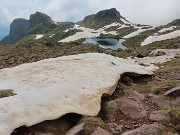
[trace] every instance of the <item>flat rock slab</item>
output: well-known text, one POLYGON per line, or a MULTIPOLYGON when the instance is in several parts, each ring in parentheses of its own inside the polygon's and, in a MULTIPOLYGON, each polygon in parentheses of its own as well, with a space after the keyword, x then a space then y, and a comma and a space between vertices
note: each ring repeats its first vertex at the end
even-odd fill
POLYGON ((167 91, 162 95, 166 96, 175 97, 179 97, 180 95, 180 86, 173 88, 167 91))
POLYGON ((11 89, 17 95, 9 97, 0 99, 0 135, 10 135, 13 131, 15 129, 23 125, 27 126, 31 126, 46 120, 51 120, 56 119, 66 114, 71 113, 75 113, 79 114, 92 116, 96 116, 100 110, 101 102, 101 98, 103 94, 107 94, 111 95, 114 91, 119 80, 121 75, 127 72, 145 75, 151 75, 153 74, 148 67, 144 67, 139 65, 132 60, 117 58, 109 55, 96 53, 88 53, 86 54, 74 55, 55 58, 48 59, 32 63, 24 64, 16 67, 4 69, 0 70, 0 89, 3 90, 11 89))

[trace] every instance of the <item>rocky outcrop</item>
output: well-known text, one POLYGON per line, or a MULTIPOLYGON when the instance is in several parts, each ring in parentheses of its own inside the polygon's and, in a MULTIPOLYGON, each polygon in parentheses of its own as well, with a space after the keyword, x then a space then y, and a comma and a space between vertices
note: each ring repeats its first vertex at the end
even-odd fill
POLYGON ((118 106, 122 113, 128 116, 133 119, 139 119, 144 118, 147 114, 146 110, 144 106, 140 100, 136 98, 132 97, 126 97, 128 98, 124 98, 118 101, 118 106))
POLYGON ((81 23, 81 25, 85 27, 92 28, 96 29, 101 28, 106 25, 110 24, 114 22, 118 22, 123 24, 123 23, 120 18, 121 18, 125 19, 119 14, 121 13, 114 8, 110 8, 112 9, 103 10, 99 12, 96 14, 90 15, 84 18, 84 19, 81 23))
POLYGON ((18 41, 27 34, 27 30, 28 30, 30 24, 28 20, 20 18, 19 19, 15 19, 11 24, 10 26, 10 30, 9 35, 5 37, 1 40, 0 44, 12 44, 17 42, 18 41))
POLYGON ((168 24, 165 26, 180 26, 180 19, 177 19, 168 24))
POLYGON ((39 12, 35 12, 37 13, 31 15, 30 18, 30 20, 22 19, 23 18, 16 19, 12 22, 10 26, 10 30, 9 35, 5 37, 1 40, 0 44, 13 44, 19 41, 19 40, 27 35, 32 34, 42 34, 51 30, 57 26, 51 19, 50 17, 45 14, 39 12))
POLYGON ((56 27, 56 24, 51 19, 48 15, 45 14, 40 12, 36 12, 35 14, 30 15, 30 20, 29 18, 30 26, 27 33, 28 35, 31 34, 42 34, 56 27))

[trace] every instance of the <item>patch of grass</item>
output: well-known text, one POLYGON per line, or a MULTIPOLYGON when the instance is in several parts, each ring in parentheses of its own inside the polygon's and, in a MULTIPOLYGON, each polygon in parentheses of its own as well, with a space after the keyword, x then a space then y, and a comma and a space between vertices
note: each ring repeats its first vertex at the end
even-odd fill
MULTIPOLYGON (((179 71, 180 71, 180 65, 179 67, 180 59, 180 58, 175 58, 177 59, 174 59, 168 62, 157 65, 161 67, 161 68, 154 72, 157 74, 166 73, 172 72, 179 71)), ((166 76, 166 78, 169 78, 169 76, 166 76)))
POLYGON ((0 98, 8 97, 16 95, 13 93, 13 90, 6 89, 8 90, 0 90, 0 98))
POLYGON ((120 27, 118 26, 114 26, 110 27, 104 30, 107 32, 114 31, 118 31, 116 30, 120 27))
POLYGON ((23 43, 27 42, 31 40, 34 40, 36 38, 36 34, 33 34, 26 36, 21 39, 18 43, 23 43))
POLYGON ((80 121, 79 123, 83 123, 84 122, 85 123, 83 131, 81 131, 81 134, 85 135, 89 135, 93 133, 93 131, 97 129, 97 127, 102 127, 100 128, 106 129, 106 126, 103 120, 97 117, 83 117, 80 121))
POLYGON ((132 26, 123 28, 117 30, 118 36, 119 37, 123 37, 139 29, 135 28, 133 27, 135 26, 132 26))
POLYGON ((125 89, 129 89, 138 91, 138 92, 146 94, 146 93, 150 93, 159 94, 164 92, 164 88, 168 87, 172 88, 172 87, 180 85, 180 81, 176 80, 168 80, 160 81, 155 80, 151 81, 146 84, 139 84, 141 83, 130 85, 132 86, 126 86, 125 89))
POLYGON ((162 124, 168 127, 173 128, 176 132, 180 132, 180 108, 178 107, 174 107, 172 108, 168 108, 167 111, 167 116, 165 120, 161 121, 162 124))
POLYGON ((72 23, 68 23, 66 24, 61 24, 56 28, 45 34, 44 38, 46 39, 50 38, 54 41, 58 41, 65 38, 73 35, 77 32, 81 32, 81 30, 75 29, 69 29, 75 27, 74 26, 74 24, 72 23), (66 32, 63 31, 67 30, 68 29, 70 30, 66 32))

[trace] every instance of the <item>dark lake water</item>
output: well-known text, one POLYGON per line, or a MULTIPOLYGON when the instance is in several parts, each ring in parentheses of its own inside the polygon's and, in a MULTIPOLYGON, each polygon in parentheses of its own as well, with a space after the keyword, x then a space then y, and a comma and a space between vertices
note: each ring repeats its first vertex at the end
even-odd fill
POLYGON ((126 41, 123 39, 119 39, 107 37, 108 38, 88 38, 82 43, 87 43, 95 45, 98 45, 103 48, 107 48, 115 50, 120 49, 118 48, 125 50, 123 49, 128 49, 126 47, 122 45, 122 42, 126 41))

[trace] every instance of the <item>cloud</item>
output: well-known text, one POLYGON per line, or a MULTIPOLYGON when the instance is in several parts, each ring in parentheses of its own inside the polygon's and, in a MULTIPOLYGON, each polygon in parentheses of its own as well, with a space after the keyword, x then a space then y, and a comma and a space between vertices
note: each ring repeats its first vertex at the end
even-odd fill
POLYGON ((180 1, 178 0, 170 0, 166 1, 162 0, 87 0, 89 1, 83 0, 28 0, 18 0, 6 1, 0 0, 1 1, 0 12, 0 25, 9 25, 12 20, 16 18, 24 18, 28 19, 30 14, 34 13, 37 11, 43 12, 47 14, 57 21, 74 21, 74 22, 82 20, 84 17, 90 14, 95 13, 101 10, 114 7, 118 9, 122 15, 132 22, 135 23, 155 25, 158 25, 165 24, 173 20, 173 19, 180 18, 179 11, 180 13, 180 7, 179 9, 180 1))

